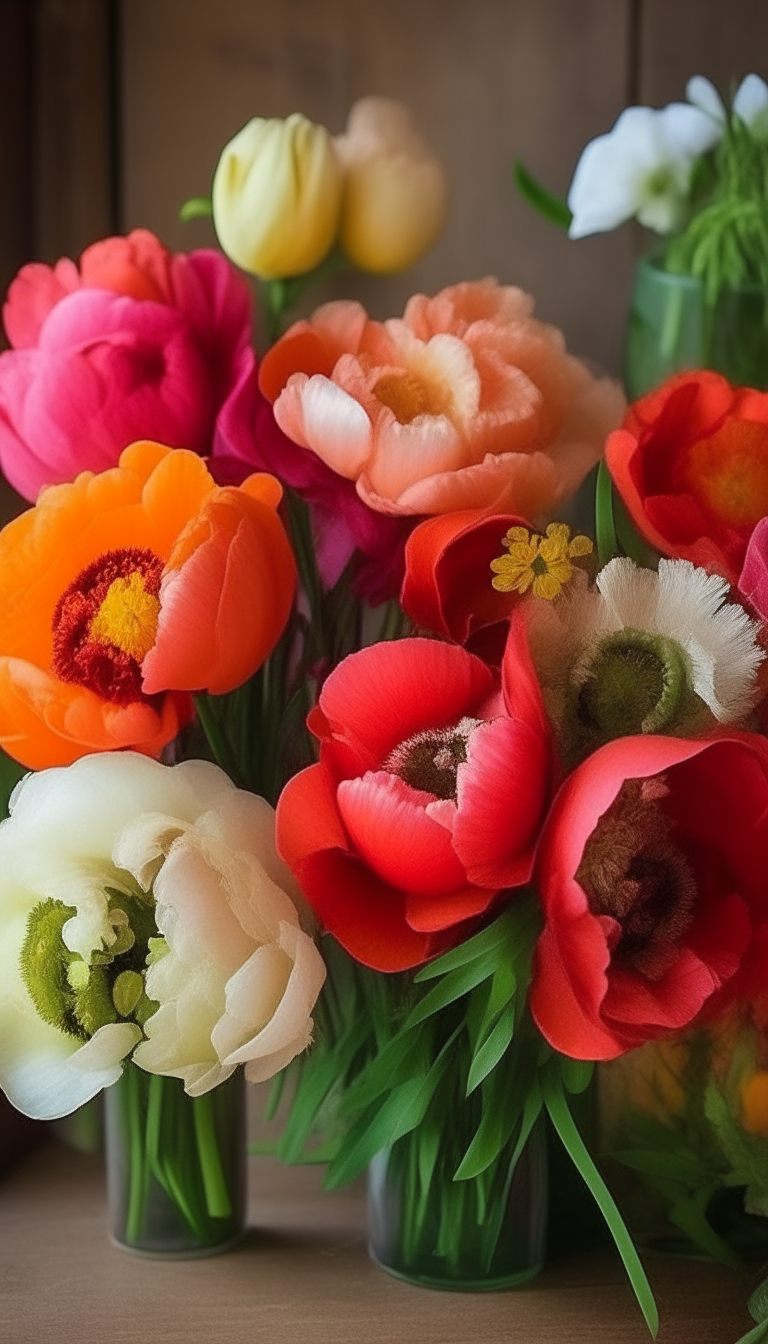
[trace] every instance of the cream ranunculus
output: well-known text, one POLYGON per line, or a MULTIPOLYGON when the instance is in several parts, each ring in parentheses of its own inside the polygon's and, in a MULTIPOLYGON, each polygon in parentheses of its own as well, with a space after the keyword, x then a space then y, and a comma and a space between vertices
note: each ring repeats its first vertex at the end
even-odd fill
POLYGON ((266 279, 299 275, 314 269, 332 248, 338 230, 342 174, 329 132, 296 112, 286 119, 253 119, 225 146, 215 172, 212 190, 213 221, 222 249, 240 268, 266 279))
POLYGON ((340 240, 343 250, 355 265, 366 271, 386 274, 404 270, 418 259, 434 242, 444 223, 447 204, 447 184, 445 172, 416 129, 409 111, 397 102, 384 98, 366 97, 353 104, 345 133, 334 142, 345 169, 340 240))
POLYGON ((218 767, 197 760, 170 767, 127 751, 84 757, 71 766, 27 776, 13 795, 10 818, 0 825, 0 1086, 18 1110, 44 1120, 67 1114, 119 1078, 122 1061, 133 1049, 135 1062, 150 1071, 182 1078, 189 1093, 198 1095, 226 1079, 241 1062, 250 1081, 269 1077, 310 1043, 311 1012, 326 971, 311 937, 301 929, 297 907, 301 897, 274 850, 274 812, 263 800, 238 790, 218 767))

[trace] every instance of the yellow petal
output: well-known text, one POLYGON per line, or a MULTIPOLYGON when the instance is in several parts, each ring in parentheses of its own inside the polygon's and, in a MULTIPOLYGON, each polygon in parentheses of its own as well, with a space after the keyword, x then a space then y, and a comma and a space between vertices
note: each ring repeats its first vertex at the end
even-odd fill
POLYGON ((591 554, 593 550, 593 543, 590 538, 582 534, 576 534, 570 543, 568 549, 568 556, 575 557, 585 556, 591 554))
POLYGON ((533 581, 533 592, 535 596, 550 600, 556 597, 559 593, 562 586, 559 580, 552 573, 536 576, 533 581))
POLYGON ((531 535, 527 528, 516 526, 509 529, 502 540, 502 544, 509 547, 513 543, 528 543, 531 535))

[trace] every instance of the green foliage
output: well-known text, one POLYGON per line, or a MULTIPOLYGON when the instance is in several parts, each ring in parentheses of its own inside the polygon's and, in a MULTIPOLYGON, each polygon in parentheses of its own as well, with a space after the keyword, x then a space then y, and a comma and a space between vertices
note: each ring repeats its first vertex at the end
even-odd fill
POLYGON ((566 202, 552 193, 544 187, 533 177, 520 160, 515 160, 513 166, 513 175, 516 187, 525 201, 544 218, 556 226, 567 232, 572 220, 572 214, 566 202))
POLYGON ((0 818, 7 816, 9 799, 16 785, 27 773, 27 769, 0 750, 0 818))

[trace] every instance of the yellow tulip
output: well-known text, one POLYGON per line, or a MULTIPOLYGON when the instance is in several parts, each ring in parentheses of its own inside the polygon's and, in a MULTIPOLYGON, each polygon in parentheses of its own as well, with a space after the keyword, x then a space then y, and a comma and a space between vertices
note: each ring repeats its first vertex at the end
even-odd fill
POLYGON ((333 245, 338 229, 343 175, 328 130, 295 113, 284 119, 253 119, 225 146, 215 172, 212 191, 213 222, 222 249, 240 268, 266 279, 295 276, 310 271, 322 261, 333 245))
POLYGON ((345 169, 341 220, 340 243, 349 260, 365 271, 386 274, 405 270, 431 246, 443 226, 447 204, 447 184, 445 172, 415 128, 408 109, 389 99, 368 97, 360 100, 351 108, 346 134, 335 140, 336 149, 345 169))

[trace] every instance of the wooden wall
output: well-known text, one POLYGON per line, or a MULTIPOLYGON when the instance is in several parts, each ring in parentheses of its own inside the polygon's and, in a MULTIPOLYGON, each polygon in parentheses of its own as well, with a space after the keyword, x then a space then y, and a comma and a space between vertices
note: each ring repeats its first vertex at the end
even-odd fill
POLYGON ((184 198, 207 191, 221 145, 252 115, 283 115, 297 109, 339 131, 351 102, 364 93, 386 94, 408 102, 451 175, 452 207, 447 231, 432 252, 409 274, 389 280, 345 277, 335 282, 337 293, 356 293, 379 317, 399 312, 408 293, 490 273, 534 292, 541 315, 563 326, 571 347, 610 368, 619 368, 622 326, 637 239, 631 228, 571 244, 518 200, 511 181, 511 160, 519 155, 544 182, 564 193, 582 145, 609 126, 629 100, 659 104, 683 95, 686 77, 700 71, 725 87, 751 68, 768 77, 768 2, 762 0, 502 0, 0 0, 0 163, 13 207, 0 214, 0 283, 5 285, 24 257, 74 254, 106 231, 146 224, 177 248, 213 241, 206 223, 182 226, 176 216, 184 198))

